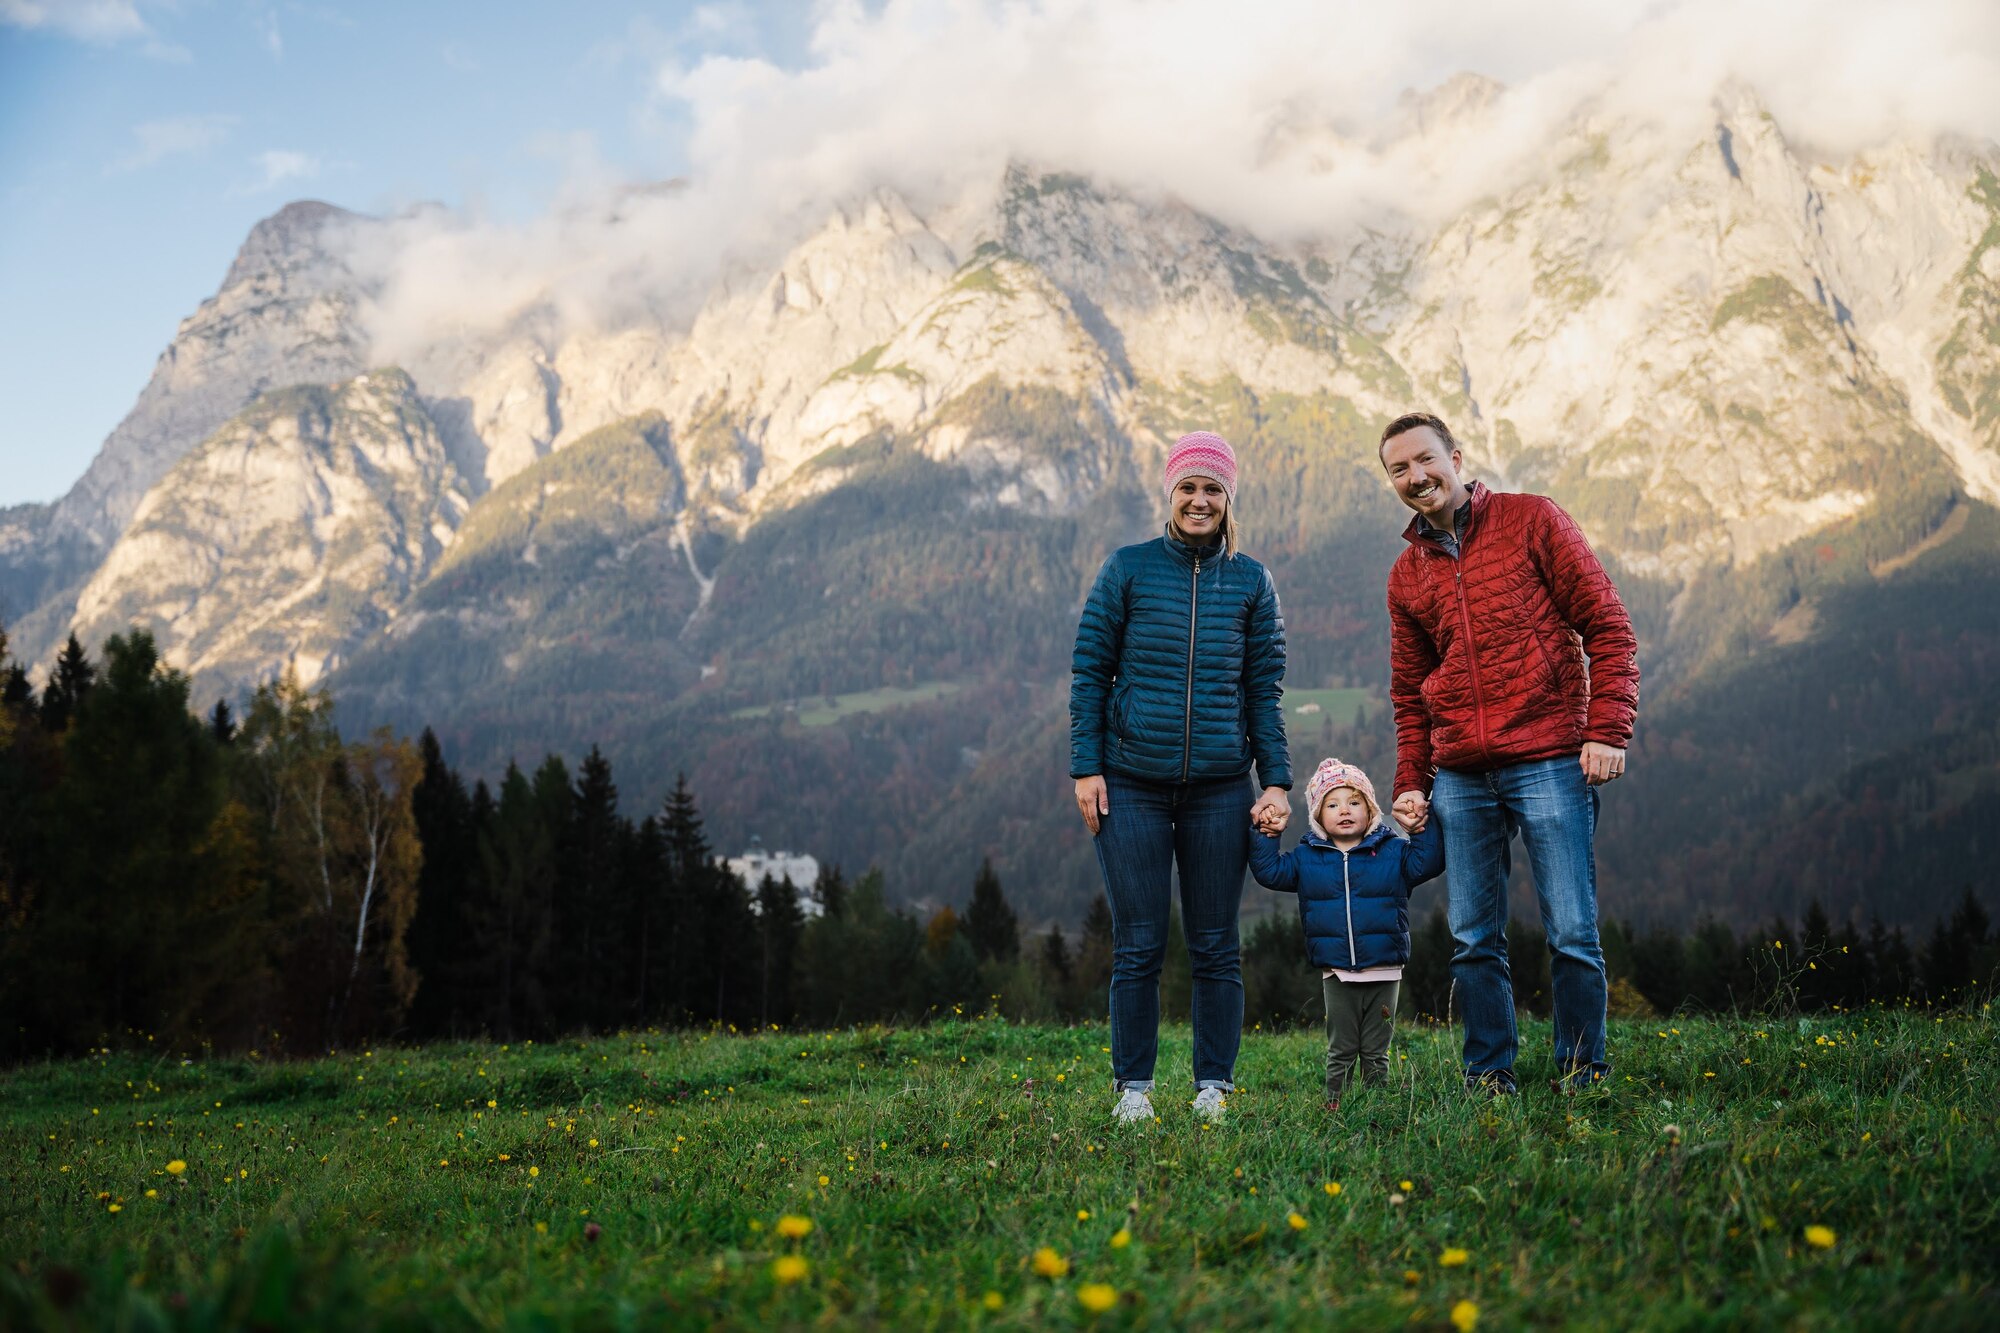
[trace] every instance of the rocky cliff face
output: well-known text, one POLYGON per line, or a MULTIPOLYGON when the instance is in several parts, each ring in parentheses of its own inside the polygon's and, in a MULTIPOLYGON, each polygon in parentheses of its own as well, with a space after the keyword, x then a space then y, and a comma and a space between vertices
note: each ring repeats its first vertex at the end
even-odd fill
POLYGON ((263 395, 182 459, 152 488, 76 602, 80 635, 92 643, 137 623, 153 630, 166 657, 208 690, 234 690, 294 666, 304 682, 316 681, 392 620, 452 541, 470 501, 407 374, 388 369, 326 387, 300 386, 263 395))

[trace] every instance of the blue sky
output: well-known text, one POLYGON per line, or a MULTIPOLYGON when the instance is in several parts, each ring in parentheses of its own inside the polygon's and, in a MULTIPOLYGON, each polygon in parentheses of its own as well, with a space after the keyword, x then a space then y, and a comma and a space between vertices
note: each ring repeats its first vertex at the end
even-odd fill
POLYGON ((536 213, 579 158, 594 155, 607 173, 640 179, 680 174, 686 128, 675 105, 654 92, 659 66, 716 51, 756 52, 782 64, 804 35, 804 7, 607 3, 264 3, 247 0, 0 0, 0 440, 0 505, 54 499, 68 488, 133 401, 180 321, 214 291, 249 227, 293 198, 318 198, 364 212, 386 212, 427 199, 509 220, 536 213))

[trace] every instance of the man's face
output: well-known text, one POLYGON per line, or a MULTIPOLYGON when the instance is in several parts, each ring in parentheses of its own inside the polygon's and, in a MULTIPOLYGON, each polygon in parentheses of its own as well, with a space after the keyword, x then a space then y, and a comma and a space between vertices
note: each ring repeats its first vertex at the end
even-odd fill
POLYGON ((1429 426, 1419 426, 1390 438, 1381 448, 1381 460, 1392 485, 1403 502, 1437 528, 1450 527, 1453 514, 1466 500, 1466 488, 1460 475, 1461 455, 1456 449, 1447 449, 1437 433, 1429 426))

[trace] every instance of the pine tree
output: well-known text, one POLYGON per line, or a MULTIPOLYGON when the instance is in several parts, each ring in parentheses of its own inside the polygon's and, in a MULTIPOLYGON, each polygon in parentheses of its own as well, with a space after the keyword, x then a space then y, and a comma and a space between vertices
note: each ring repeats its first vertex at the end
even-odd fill
POLYGON ((460 1033, 470 1017, 462 991, 468 975, 466 917, 469 879, 478 858, 472 799, 458 774, 446 762, 434 732, 426 727, 417 744, 422 773, 412 798, 412 810, 423 851, 416 910, 409 932, 410 961, 420 980, 410 1022, 418 1035, 430 1038, 460 1033))
POLYGON ((617 790, 609 762, 594 745, 579 769, 561 848, 561 907, 560 920, 563 1026, 579 1025, 601 1032, 614 1024, 630 988, 625 947, 633 920, 624 892, 625 841, 630 829, 619 816, 617 790))
POLYGON ((1018 957, 1020 949, 1017 915, 1007 902, 998 877, 989 858, 983 858, 975 882, 965 922, 966 935, 976 957, 982 962, 1009 962, 1018 957))
POLYGON ((1040 953, 1040 965, 1050 987, 1059 990, 1068 986, 1071 979, 1071 964, 1069 948, 1060 926, 1053 926, 1045 938, 1040 953))
POLYGON ((805 923, 796 890, 788 880, 775 880, 767 874, 760 883, 756 897, 760 954, 760 1027, 776 1022, 790 1023, 794 1017, 793 980, 797 950, 805 923))
POLYGON ((821 866, 812 891, 814 900, 819 904, 825 917, 837 918, 842 914, 847 896, 848 888, 839 865, 821 866))
POLYGON ((208 723, 211 735, 219 745, 229 745, 234 741, 237 731, 237 726, 226 699, 218 699, 209 717, 208 723))
POLYGON ((72 630, 44 688, 41 707, 41 721, 45 730, 56 735, 66 731, 95 684, 97 672, 72 630))
MULTIPOLYGON (((246 818, 230 803, 217 748, 187 707, 187 678, 162 666, 150 635, 137 631, 107 642, 105 678, 95 686, 92 705, 65 718, 62 776, 51 807, 60 826, 54 839, 53 883, 37 925, 31 991, 49 1004, 38 1024, 61 1045, 75 1046, 126 1029, 158 1035, 162 1044, 190 1040, 204 1029, 228 1041, 248 1035, 230 1025, 248 1006, 223 1001, 252 998, 267 958, 246 818)), ((72 654, 67 689, 84 679, 72 654)))
POLYGON ((1083 919, 1076 966, 1077 981, 1093 1012, 1103 1012, 1096 996, 1107 993, 1113 965, 1113 923, 1106 898, 1100 893, 1092 899, 1083 919))

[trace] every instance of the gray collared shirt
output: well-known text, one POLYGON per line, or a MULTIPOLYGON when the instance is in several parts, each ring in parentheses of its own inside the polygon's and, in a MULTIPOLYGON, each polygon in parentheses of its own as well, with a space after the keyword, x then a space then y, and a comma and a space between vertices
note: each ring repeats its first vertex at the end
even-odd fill
POLYGON ((1456 511, 1452 529, 1443 529, 1435 527, 1421 514, 1416 515, 1419 531, 1435 539, 1455 561, 1460 555, 1460 536, 1469 524, 1472 508, 1472 502, 1469 497, 1456 511))

